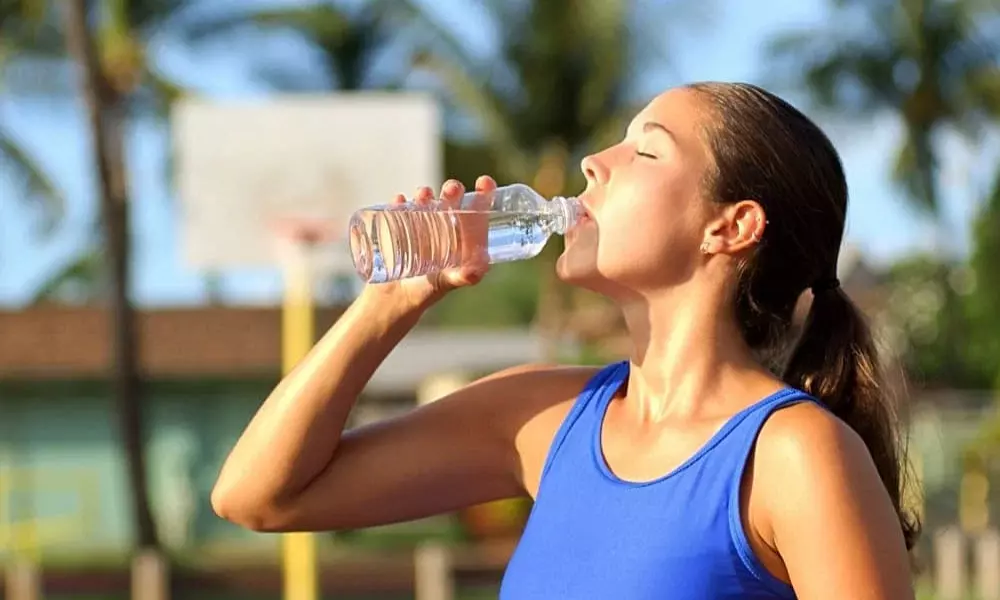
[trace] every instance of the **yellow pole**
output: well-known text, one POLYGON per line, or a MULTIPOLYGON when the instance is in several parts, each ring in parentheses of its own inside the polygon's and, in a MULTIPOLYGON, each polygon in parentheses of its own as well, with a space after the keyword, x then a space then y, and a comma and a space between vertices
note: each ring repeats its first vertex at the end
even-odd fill
POLYGON ((12 458, 4 446, 0 446, 0 553, 13 552, 15 548, 9 547, 12 545, 13 513, 10 500, 14 495, 11 491, 13 487, 12 476, 12 458))
MULTIPOLYGON (((314 318, 312 289, 306 245, 296 240, 297 245, 293 259, 286 267, 285 280, 285 292, 282 315, 282 351, 283 373, 289 373, 310 349, 314 342, 314 318)), ((282 535, 284 588, 284 600, 317 600, 317 563, 315 537, 310 533, 290 533, 282 535)))

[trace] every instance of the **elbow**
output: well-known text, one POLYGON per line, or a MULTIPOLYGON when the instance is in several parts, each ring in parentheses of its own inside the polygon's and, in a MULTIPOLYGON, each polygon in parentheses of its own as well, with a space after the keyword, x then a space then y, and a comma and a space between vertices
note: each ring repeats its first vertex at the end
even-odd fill
POLYGON ((241 490, 226 486, 219 482, 212 490, 210 500, 212 509, 218 517, 251 531, 263 533, 276 533, 289 531, 287 520, 281 518, 281 512, 275 508, 275 503, 254 496, 241 490))
POLYGON ((211 493, 210 499, 211 507, 217 516, 232 523, 251 530, 257 530, 261 525, 261 508, 256 502, 248 501, 247 496, 238 490, 226 485, 221 481, 216 483, 211 493))

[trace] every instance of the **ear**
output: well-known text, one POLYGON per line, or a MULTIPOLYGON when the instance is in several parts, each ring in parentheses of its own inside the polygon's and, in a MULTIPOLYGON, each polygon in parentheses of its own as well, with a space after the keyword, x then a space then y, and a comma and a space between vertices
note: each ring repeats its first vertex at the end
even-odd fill
POLYGON ((753 248, 762 240, 767 223, 766 215, 762 207, 757 201, 745 200, 734 203, 722 205, 717 216, 708 225, 705 231, 705 237, 702 247, 706 254, 737 254, 753 248))

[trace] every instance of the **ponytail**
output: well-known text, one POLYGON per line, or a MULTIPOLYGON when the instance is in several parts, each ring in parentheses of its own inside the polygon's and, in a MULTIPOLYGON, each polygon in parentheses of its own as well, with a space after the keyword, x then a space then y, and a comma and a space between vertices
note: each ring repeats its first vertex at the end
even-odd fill
POLYGON ((895 408, 884 388, 877 350, 866 321, 841 288, 837 286, 816 291, 800 337, 785 367, 783 381, 819 399, 838 417, 850 426, 865 443, 899 517, 907 548, 912 550, 919 534, 919 523, 902 507, 905 479, 904 450, 895 408))
POLYGON ((789 385, 817 397, 862 438, 897 511, 908 549, 913 549, 920 527, 903 509, 904 451, 894 405, 888 400, 871 334, 862 316, 840 288, 835 278, 848 206, 847 180, 837 150, 819 127, 788 102, 755 85, 706 82, 686 86, 700 95, 713 113, 704 123, 713 163, 704 176, 705 196, 715 203, 726 205, 747 201, 756 201, 766 214, 766 227, 756 246, 737 262, 734 309, 745 343, 789 385), (814 298, 797 344, 789 351, 795 307, 805 287, 815 285, 814 298))

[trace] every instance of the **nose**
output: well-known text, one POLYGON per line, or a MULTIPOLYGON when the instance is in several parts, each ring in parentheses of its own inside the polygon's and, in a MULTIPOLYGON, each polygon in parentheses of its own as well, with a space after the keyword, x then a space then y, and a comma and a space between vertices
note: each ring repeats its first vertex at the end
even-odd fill
POLYGON ((586 178, 589 183, 596 183, 603 184, 607 183, 609 174, 608 168, 602 160, 600 154, 590 154, 581 161, 581 169, 586 178))

